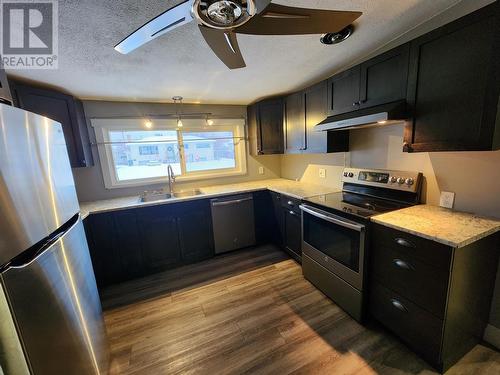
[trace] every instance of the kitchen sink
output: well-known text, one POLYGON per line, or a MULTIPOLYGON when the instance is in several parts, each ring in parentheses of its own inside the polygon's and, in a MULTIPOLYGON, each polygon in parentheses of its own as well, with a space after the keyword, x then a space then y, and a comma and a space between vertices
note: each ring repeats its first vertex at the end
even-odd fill
POLYGON ((199 189, 192 189, 188 190, 185 190, 173 193, 173 197, 178 198, 192 197, 195 196, 203 195, 203 192, 199 189))
POLYGON ((171 194, 162 190, 158 190, 156 191, 145 191, 140 197, 140 201, 145 203, 147 202, 151 202, 170 199, 173 198, 171 194))
POLYGON ((140 196, 140 201, 145 203, 148 202, 153 202, 162 200, 166 200, 174 198, 184 198, 197 196, 205 194, 199 189, 192 189, 188 190, 184 190, 171 194, 163 190, 151 191, 146 191, 140 196))

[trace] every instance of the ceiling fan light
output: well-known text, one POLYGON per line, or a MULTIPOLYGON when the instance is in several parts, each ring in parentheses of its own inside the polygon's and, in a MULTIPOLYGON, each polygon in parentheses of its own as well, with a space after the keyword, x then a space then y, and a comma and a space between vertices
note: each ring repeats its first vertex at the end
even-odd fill
POLYGON ((149 129, 153 128, 153 124, 152 121, 148 120, 144 123, 145 128, 149 129))
POLYGON ((177 126, 178 128, 182 128, 183 127, 183 123, 181 119, 179 118, 177 121, 177 126))
POLYGON ((255 0, 213 0, 209 1, 195 0, 193 4, 192 11, 194 17, 204 25, 212 28, 225 30, 234 28, 242 25, 250 20, 256 14, 255 0))

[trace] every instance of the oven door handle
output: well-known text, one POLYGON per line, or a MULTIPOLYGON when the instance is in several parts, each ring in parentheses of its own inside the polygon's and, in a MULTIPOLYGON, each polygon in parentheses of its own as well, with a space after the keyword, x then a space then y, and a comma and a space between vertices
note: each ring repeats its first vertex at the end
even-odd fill
POLYGON ((306 205, 299 205, 300 209, 305 212, 316 217, 334 224, 350 229, 360 232, 365 231, 365 226, 348 220, 339 216, 334 215, 318 210, 306 205))

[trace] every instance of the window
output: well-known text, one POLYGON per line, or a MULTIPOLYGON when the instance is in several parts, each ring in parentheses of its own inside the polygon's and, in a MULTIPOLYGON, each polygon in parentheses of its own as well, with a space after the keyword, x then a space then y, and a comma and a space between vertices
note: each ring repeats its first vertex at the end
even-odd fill
POLYGON ((144 125, 146 121, 137 119, 92 119, 92 125, 95 130, 101 164, 106 188, 111 188, 146 185, 166 182, 167 166, 171 165, 179 181, 192 180, 246 174, 246 154, 244 134, 244 119, 229 120, 214 120, 214 126, 205 126, 205 120, 183 120, 184 128, 178 129, 176 120, 157 120, 152 122, 153 128, 147 129, 144 125))

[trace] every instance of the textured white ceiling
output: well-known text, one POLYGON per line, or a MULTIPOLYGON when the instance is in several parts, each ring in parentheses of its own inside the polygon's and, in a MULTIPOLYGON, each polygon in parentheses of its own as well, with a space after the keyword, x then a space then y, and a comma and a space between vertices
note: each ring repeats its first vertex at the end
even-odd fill
POLYGON ((282 4, 315 8, 362 11, 363 15, 357 22, 357 30, 349 40, 337 46, 325 46, 319 43, 319 35, 307 36, 258 36, 238 35, 240 46, 249 67, 231 72, 216 57, 205 43, 195 23, 181 27, 128 55, 122 55, 114 51, 113 46, 132 31, 163 11, 182 1, 176 0, 61 0, 59 4, 59 70, 46 70, 8 71, 10 75, 42 82, 63 88, 80 98, 137 101, 169 101, 173 95, 182 95, 187 102, 238 104, 247 104, 258 98, 270 95, 293 91, 323 78, 358 60, 458 2, 458 0, 307 0, 275 1, 282 4))

